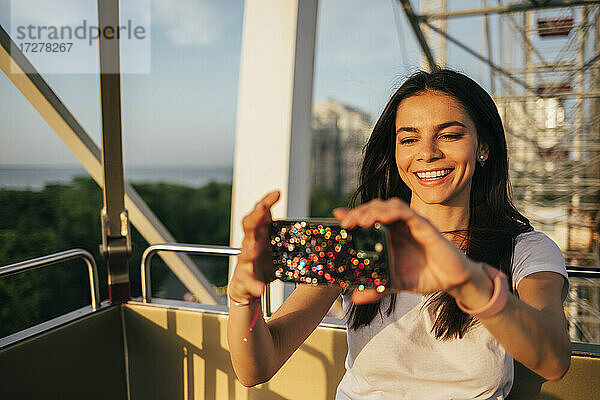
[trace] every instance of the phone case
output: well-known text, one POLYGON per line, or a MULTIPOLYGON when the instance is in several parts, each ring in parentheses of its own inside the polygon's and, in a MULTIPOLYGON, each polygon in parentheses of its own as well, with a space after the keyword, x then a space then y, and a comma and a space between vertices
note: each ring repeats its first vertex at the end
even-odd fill
POLYGON ((342 289, 357 288, 361 290, 367 288, 374 288, 381 293, 390 287, 388 247, 389 249, 389 236, 386 228, 381 223, 372 228, 342 229, 336 220, 284 220, 272 221, 270 229, 270 237, 275 277, 284 281, 297 282, 315 285, 324 284, 341 287, 342 289))

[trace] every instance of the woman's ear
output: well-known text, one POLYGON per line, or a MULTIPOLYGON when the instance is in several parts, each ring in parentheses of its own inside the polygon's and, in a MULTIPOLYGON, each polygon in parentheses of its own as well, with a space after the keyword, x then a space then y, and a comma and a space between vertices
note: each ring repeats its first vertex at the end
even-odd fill
POLYGON ((483 161, 483 162, 487 161, 487 160, 489 156, 489 146, 485 143, 480 143, 478 147, 477 158, 478 161, 483 161))

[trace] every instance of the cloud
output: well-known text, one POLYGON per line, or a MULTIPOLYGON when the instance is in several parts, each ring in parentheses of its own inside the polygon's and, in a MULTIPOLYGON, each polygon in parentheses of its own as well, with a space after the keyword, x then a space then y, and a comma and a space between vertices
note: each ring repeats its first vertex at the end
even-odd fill
POLYGON ((208 46, 216 42, 223 31, 224 27, 224 16, 219 13, 215 6, 214 2, 210 2, 202 0, 175 0, 171 1, 163 0, 152 0, 152 19, 153 23, 163 26, 167 37, 177 46, 208 46))
POLYGON ((10 3, 11 19, 11 25, 25 22, 28 24, 62 26, 71 26, 79 24, 84 20, 95 21, 97 17, 96 4, 95 0, 56 0, 50 1, 28 0, 12 0, 10 3))

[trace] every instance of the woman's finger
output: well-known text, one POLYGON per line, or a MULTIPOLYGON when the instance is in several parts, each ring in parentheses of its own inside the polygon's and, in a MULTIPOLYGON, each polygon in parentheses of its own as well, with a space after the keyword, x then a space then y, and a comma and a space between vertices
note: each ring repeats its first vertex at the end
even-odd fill
POLYGON ((404 215, 409 216, 411 215, 406 213, 406 209, 410 210, 409 206, 401 200, 397 198, 393 198, 388 200, 374 199, 351 210, 340 209, 339 217, 342 221, 342 227, 352 228, 358 225, 365 227, 373 225, 376 222, 391 223, 404 215), (397 211, 398 208, 405 212, 399 214, 397 211), (395 212, 392 214, 389 212, 395 212))
POLYGON ((279 190, 275 190, 266 194, 259 202, 260 203, 261 203, 265 206, 270 209, 280 198, 280 192, 279 190))
POLYGON ((357 226, 358 224, 357 222, 364 213, 369 207, 373 207, 373 200, 350 210, 345 214, 341 220, 341 225, 343 228, 347 228, 351 229, 357 226))
POLYGON ((350 216, 346 216, 346 220, 350 220, 351 223, 365 227, 372 226, 376 221, 388 225, 390 225, 402 220, 406 223, 411 233, 417 241, 423 243, 424 240, 430 240, 433 236, 440 236, 437 230, 428 220, 421 216, 412 209, 404 202, 399 199, 392 199, 382 202, 365 203, 365 208, 357 210, 356 214, 350 216), (352 217, 351 221, 349 217, 352 217))
POLYGON ((357 221, 364 212, 376 202, 380 201, 379 199, 375 199, 360 205, 352 209, 335 209, 340 210, 339 213, 342 228, 353 228, 357 226, 357 221))
POLYGON ((355 290, 353 294, 351 299, 354 304, 362 304, 371 303, 377 301, 382 298, 383 295, 372 289, 366 289, 364 290, 355 290))
POLYGON ((280 196, 280 192, 276 190, 267 194, 260 200, 256 203, 254 209, 242 219, 242 226, 245 233, 254 233, 254 230, 264 221, 266 216, 270 219, 270 215, 269 211, 272 206, 279 200, 280 196))
POLYGON ((337 208, 332 211, 333 215, 338 221, 342 221, 346 215, 350 212, 350 209, 344 208, 337 208))
POLYGON ((373 206, 363 211, 361 215, 356 218, 356 221, 359 226, 366 228, 373 226, 374 224, 378 222, 382 223, 385 218, 386 213, 389 213, 391 209, 388 204, 374 204, 373 206))

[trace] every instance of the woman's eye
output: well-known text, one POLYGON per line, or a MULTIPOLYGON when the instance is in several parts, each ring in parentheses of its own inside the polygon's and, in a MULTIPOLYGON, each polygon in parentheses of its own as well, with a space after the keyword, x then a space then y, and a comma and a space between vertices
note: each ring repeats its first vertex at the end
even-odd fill
POLYGON ((456 140, 461 138, 464 134, 462 133, 448 133, 440 135, 441 138, 449 140, 456 140))
POLYGON ((398 142, 401 144, 408 144, 416 142, 416 139, 412 138, 403 138, 405 139, 400 139, 398 142))

